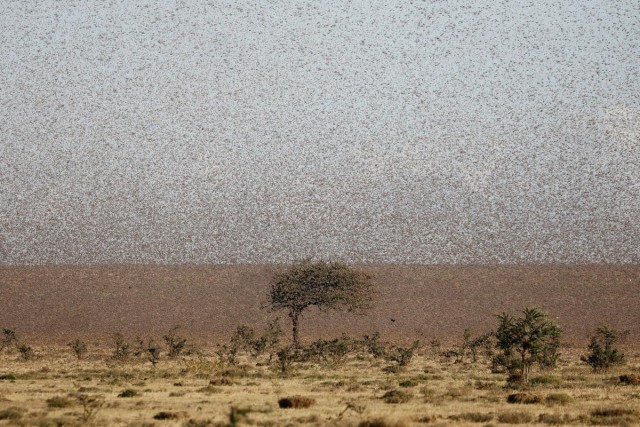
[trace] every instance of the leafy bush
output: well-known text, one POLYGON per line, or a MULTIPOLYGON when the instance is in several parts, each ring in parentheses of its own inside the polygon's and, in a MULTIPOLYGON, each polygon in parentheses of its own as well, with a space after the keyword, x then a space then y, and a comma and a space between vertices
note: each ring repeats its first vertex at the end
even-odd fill
POLYGON ((618 338, 618 331, 607 325, 601 325, 596 330, 596 334, 592 337, 588 348, 589 352, 588 355, 579 357, 581 360, 591 366, 594 371, 602 370, 610 368, 613 364, 620 364, 624 362, 624 354, 617 350, 614 346, 618 338))
POLYGON ((535 363, 545 367, 552 367, 557 360, 560 341, 561 330, 547 315, 536 308, 525 308, 521 318, 516 318, 506 313, 497 316, 499 320, 499 326, 496 332, 496 346, 499 352, 493 359, 493 367, 503 367, 509 372, 510 376, 509 382, 516 382, 528 385, 531 370, 535 363))
POLYGON ((277 371, 284 375, 289 373, 294 363, 302 360, 303 358, 300 348, 294 344, 289 346, 282 348, 276 352, 275 364, 276 364, 277 371))

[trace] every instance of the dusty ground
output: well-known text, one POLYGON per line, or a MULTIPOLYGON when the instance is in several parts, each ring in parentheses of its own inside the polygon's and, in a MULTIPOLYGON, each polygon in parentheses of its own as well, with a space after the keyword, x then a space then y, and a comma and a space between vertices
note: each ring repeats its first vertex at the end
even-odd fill
MULTIPOLYGON (((621 330, 629 330, 631 342, 640 342, 640 265, 614 265, 458 266, 379 265, 361 267, 372 274, 379 292, 374 310, 362 318, 339 315, 323 316, 310 310, 302 319, 302 334, 307 338, 336 336, 343 332, 358 335, 379 331, 383 337, 410 340, 417 338, 424 340, 457 336, 467 327, 479 332, 495 328, 495 312, 520 310, 524 305, 537 305, 550 312, 564 330, 564 341, 583 345, 597 324, 605 320, 621 330)), ((78 336, 102 337, 117 330, 136 332, 164 331, 176 324, 182 324, 189 333, 207 338, 226 339, 238 324, 263 325, 273 314, 261 309, 272 274, 280 267, 263 265, 225 266, 116 266, 97 266, 0 267, 0 326, 10 326, 25 334, 36 334, 41 341, 50 338, 65 340, 78 336)))
POLYGON ((389 363, 365 353, 352 353, 341 363, 324 365, 316 363, 296 364, 289 374, 283 375, 267 362, 267 357, 240 356, 238 365, 223 364, 215 355, 215 347, 200 348, 194 354, 173 359, 162 358, 155 367, 143 357, 120 362, 111 359, 111 349, 90 344, 87 359, 78 362, 67 347, 42 346, 32 343, 40 356, 35 360, 21 361, 15 348, 0 353, 0 420, 0 425, 196 426, 233 425, 231 415, 235 408, 237 425, 291 426, 302 425, 370 426, 451 425, 637 425, 640 421, 640 386, 622 385, 617 378, 621 373, 640 373, 640 359, 637 353, 628 350, 628 364, 603 373, 594 373, 578 359, 579 349, 564 349, 558 369, 547 372, 534 372, 534 384, 527 391, 540 397, 541 402, 530 404, 508 404, 505 399, 515 390, 505 387, 505 374, 491 373, 487 360, 458 362, 442 356, 442 349, 432 346, 423 346, 408 366, 398 373, 384 372, 389 363), (308 408, 280 409, 278 399, 295 395, 311 398, 316 402, 308 408), (393 390, 407 393, 405 403, 388 403, 381 397, 393 390), (97 403, 82 406, 80 395, 93 399, 97 403), (126 390, 133 390, 131 397, 118 397, 126 390))

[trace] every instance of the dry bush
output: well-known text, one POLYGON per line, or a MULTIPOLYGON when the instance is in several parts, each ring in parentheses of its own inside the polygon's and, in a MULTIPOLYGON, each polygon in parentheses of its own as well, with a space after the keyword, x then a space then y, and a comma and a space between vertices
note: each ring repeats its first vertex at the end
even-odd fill
POLYGON ((518 392, 520 393, 515 393, 508 395, 507 399, 507 403, 516 404, 532 404, 539 403, 543 401, 543 397, 539 394, 530 392, 518 392))
POLYGON ((2 410, 0 410, 0 420, 18 420, 28 411, 25 409, 20 407, 16 407, 15 406, 2 410))
POLYGON ((490 421, 494 419, 494 414, 488 413, 472 412, 468 412, 470 413, 465 413, 454 415, 449 416, 449 420, 450 419, 457 421, 465 421, 477 423, 485 423, 490 421))
POLYGON ((622 384, 629 385, 640 385, 640 376, 635 374, 625 374, 619 376, 619 380, 622 384))
POLYGON ((640 421, 640 415, 638 411, 634 409, 618 407, 610 407, 606 408, 601 408, 593 410, 590 414, 589 423, 593 425, 617 425, 626 426, 637 425, 640 421))
POLYGON ((399 382, 399 386, 405 388, 415 387, 419 385, 421 383, 415 379, 406 379, 399 382))
POLYGON ((25 361, 33 360, 37 358, 37 354, 36 353, 31 346, 28 345, 23 343, 17 347, 20 354, 20 358, 25 361))
POLYGON ((201 355, 199 355, 193 358, 183 359, 181 360, 182 368, 181 372, 184 374, 193 374, 199 377, 205 376, 208 377, 216 368, 216 363, 213 362, 201 355))
POLYGON ((154 419, 159 420, 174 420, 179 418, 179 414, 178 414, 174 412, 164 411, 160 411, 153 416, 154 419))
POLYGON ((501 423, 508 424, 519 424, 530 423, 533 421, 533 417, 531 414, 524 412, 506 412, 498 414, 497 420, 501 423))
POLYGON ((562 380, 559 376, 552 375, 546 374, 548 375, 540 375, 535 377, 530 380, 530 384, 533 385, 556 386, 560 386, 562 384, 562 380))
POLYGON ((67 408, 73 406, 76 402, 64 396, 55 396, 46 400, 47 406, 50 408, 67 408))
POLYGON ((309 397, 301 396, 292 396, 288 397, 279 399, 278 404, 280 408, 308 408, 316 403, 315 399, 309 397))
POLYGON ((564 425, 568 424, 572 422, 572 417, 568 414, 553 414, 543 413, 538 416, 538 422, 543 424, 554 425, 564 425))
POLYGON ((545 397, 545 403, 548 405, 565 405, 569 404, 573 402, 573 398, 569 394, 561 392, 562 393, 551 393, 545 397))
POLYGON ((399 420, 401 421, 395 420, 390 420, 383 418, 376 418, 374 419, 361 421, 358 425, 358 427, 406 427, 409 425, 405 421, 399 420))
POLYGON ((209 384, 213 386, 229 386, 233 385, 233 381, 228 377, 221 377, 219 378, 214 378, 209 381, 209 384))
POLYGON ((73 341, 68 343, 67 346, 70 347, 77 359, 79 360, 83 358, 87 351, 87 347, 86 343, 79 339, 77 339, 73 341))
POLYGON ((412 394, 406 392, 401 390, 388 390, 381 398, 387 403, 394 404, 405 403, 411 400, 412 394))
POLYGON ((127 398, 136 397, 140 395, 140 394, 137 390, 131 389, 125 389, 117 395, 117 397, 122 398, 127 398))

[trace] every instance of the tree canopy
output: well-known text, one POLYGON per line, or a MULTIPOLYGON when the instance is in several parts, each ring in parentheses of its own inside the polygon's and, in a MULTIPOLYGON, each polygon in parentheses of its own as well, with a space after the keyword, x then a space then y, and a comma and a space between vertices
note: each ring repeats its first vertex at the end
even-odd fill
POLYGON ((304 260, 291 266, 285 271, 274 276, 269 293, 269 305, 272 310, 287 310, 293 326, 293 340, 296 346, 299 342, 298 327, 300 315, 308 308, 314 306, 321 310, 331 310, 353 312, 359 314, 372 307, 372 300, 374 293, 370 276, 363 272, 355 270, 343 263, 333 262, 304 260))

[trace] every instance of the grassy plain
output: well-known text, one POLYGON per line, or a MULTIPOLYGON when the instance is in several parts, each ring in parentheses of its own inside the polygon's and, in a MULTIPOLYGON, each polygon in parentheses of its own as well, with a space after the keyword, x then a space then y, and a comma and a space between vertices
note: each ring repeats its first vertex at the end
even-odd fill
POLYGON ((558 368, 547 372, 536 371, 531 385, 523 390, 506 387, 506 373, 491 373, 489 361, 484 357, 474 363, 469 359, 456 363, 454 357, 444 357, 444 349, 430 344, 421 346, 407 367, 388 369, 393 363, 362 351, 349 353, 344 359, 333 363, 295 363, 287 375, 279 372, 267 354, 257 358, 241 354, 236 365, 222 363, 216 353, 217 347, 206 345, 173 359, 163 356, 155 366, 144 356, 121 361, 111 359, 112 350, 105 343, 90 345, 85 360, 77 360, 68 347, 54 345, 39 347, 33 343, 38 357, 33 360, 21 360, 15 348, 0 353, 0 425, 55 426, 69 425, 124 426, 207 426, 245 425, 280 426, 292 425, 378 426, 549 425, 640 425, 640 385, 626 385, 618 377, 624 374, 640 374, 640 355, 626 348, 627 364, 608 371, 595 373, 578 359, 582 349, 563 348, 558 368), (279 399, 298 396, 309 399, 293 399, 293 404, 305 402, 311 406, 299 408, 279 408, 279 399), (508 396, 520 392, 528 393, 523 397, 536 403, 507 403, 508 396))

